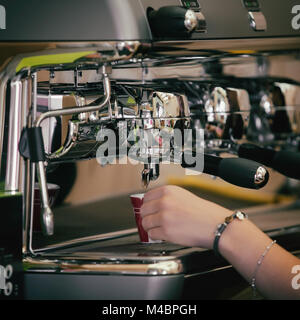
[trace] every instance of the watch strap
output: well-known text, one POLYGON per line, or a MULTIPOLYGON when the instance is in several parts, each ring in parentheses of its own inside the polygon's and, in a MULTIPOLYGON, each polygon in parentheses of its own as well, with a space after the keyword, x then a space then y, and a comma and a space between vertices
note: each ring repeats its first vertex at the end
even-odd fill
POLYGON ((230 216, 226 217, 224 222, 223 223, 218 225, 217 229, 215 232, 215 236, 213 246, 214 253, 218 256, 220 256, 219 249, 219 242, 222 234, 230 223, 235 219, 241 220, 241 221, 248 218, 247 214, 244 213, 240 211, 236 211, 235 213, 230 216))

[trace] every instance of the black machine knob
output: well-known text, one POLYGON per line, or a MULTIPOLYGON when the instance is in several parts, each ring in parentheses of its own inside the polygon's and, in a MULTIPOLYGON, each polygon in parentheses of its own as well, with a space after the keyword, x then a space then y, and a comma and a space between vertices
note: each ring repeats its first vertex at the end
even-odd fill
MULTIPOLYGON (((223 158, 206 154, 204 154, 204 162, 203 173, 210 174, 219 177, 225 181, 234 185, 241 187, 252 189, 259 189, 265 186, 269 179, 269 174, 266 168, 260 164, 254 161, 246 159, 238 158, 223 158)), ((186 168, 194 169, 195 165, 191 165, 186 163, 183 155, 181 167, 186 168)), ((193 151, 193 157, 195 154, 193 151)))
POLYGON ((239 146, 238 153, 239 157, 254 160, 271 168, 288 177, 296 179, 300 179, 300 152, 284 151, 276 151, 272 149, 263 148, 252 144, 245 143, 239 146))
POLYGON ((198 24, 198 18, 196 13, 192 10, 188 9, 178 6, 164 6, 157 10, 150 8, 148 10, 148 18, 152 33, 157 37, 168 37, 183 36, 187 37, 197 28, 198 24))

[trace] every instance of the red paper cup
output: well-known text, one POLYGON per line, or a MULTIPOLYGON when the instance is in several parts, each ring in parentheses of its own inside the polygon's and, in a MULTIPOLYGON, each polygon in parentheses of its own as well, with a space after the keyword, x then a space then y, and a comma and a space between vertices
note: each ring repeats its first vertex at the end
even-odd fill
MULTIPOLYGON (((41 215, 41 206, 40 191, 38 183, 35 184, 34 197, 34 203, 33 224, 33 231, 36 232, 41 232, 42 230, 40 213, 41 215)), ((60 187, 57 185, 48 183, 47 186, 48 190, 49 204, 51 208, 55 203, 57 197, 59 193, 60 187)))
POLYGON ((130 196, 131 202, 134 210, 135 218, 139 234, 140 240, 143 243, 158 243, 163 242, 160 240, 154 240, 149 237, 147 232, 144 229, 142 225, 142 218, 140 212, 141 207, 143 203, 144 195, 145 194, 134 194, 130 196))

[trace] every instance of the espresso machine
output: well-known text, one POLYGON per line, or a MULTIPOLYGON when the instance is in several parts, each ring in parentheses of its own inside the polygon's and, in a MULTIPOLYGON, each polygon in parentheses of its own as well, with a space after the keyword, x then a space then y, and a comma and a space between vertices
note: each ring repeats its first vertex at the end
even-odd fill
MULTIPOLYGON (((287 102, 288 97, 300 88, 299 80, 272 72, 272 66, 287 62, 296 64, 299 60, 300 32, 293 27, 292 1, 259 0, 227 0, 224 9, 218 0, 94 0, 69 2, 56 0, 46 1, 30 0, 25 2, 3 1, 4 26, 0 31, 1 61, 0 86, 0 160, 1 188, 0 265, 15 272, 6 272, 0 298, 49 299, 146 299, 206 299, 231 298, 232 294, 223 288, 242 288, 248 286, 227 262, 206 249, 185 247, 165 242, 148 245, 139 244, 137 228, 127 229, 38 246, 33 232, 35 191, 40 193, 40 224, 45 240, 55 236, 55 224, 47 175, 63 164, 97 158, 103 166, 127 157, 142 163, 141 182, 145 187, 160 176, 160 162, 178 163, 184 168, 215 176, 241 188, 260 189, 268 183, 270 170, 276 170, 290 179, 300 179, 300 108, 287 102), (110 150, 110 133, 115 137, 114 149, 110 150), (160 143, 162 135, 168 142, 166 147, 160 143), (181 133, 180 139, 174 139, 174 131, 181 133), (155 143, 146 143, 145 133, 155 143), (185 140, 184 132, 191 133, 185 140)), ((248 209, 254 221, 288 250, 297 255, 300 251, 300 213, 299 200, 288 204, 248 209)))

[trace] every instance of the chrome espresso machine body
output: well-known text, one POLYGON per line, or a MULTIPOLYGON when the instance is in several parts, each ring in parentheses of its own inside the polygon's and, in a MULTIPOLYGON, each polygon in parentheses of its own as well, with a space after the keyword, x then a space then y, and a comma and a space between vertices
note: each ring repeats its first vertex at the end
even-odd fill
MULTIPOLYGON (((258 189, 267 185, 270 167, 293 179, 300 179, 299 167, 300 153, 300 109, 295 104, 289 105, 287 99, 299 91, 299 80, 272 72, 272 67, 286 61, 299 66, 300 33, 293 13, 294 1, 281 1, 267 0, 226 0, 226 9, 216 0, 94 0, 69 2, 56 0, 46 1, 29 0, 25 2, 3 1, 2 12, 5 18, 0 35, 1 56, 0 93, 0 150, 1 196, 0 265, 12 265, 15 271, 13 280, 5 279, 2 296, 29 299, 145 299, 222 298, 222 289, 231 286, 225 279, 246 285, 224 259, 215 257, 211 251, 200 248, 190 248, 164 243, 146 246, 139 244, 136 228, 106 233, 38 247, 33 244, 33 220, 35 189, 37 184, 41 197, 41 224, 44 237, 55 235, 55 223, 48 192, 47 173, 64 163, 95 158, 105 145, 108 132, 113 132, 117 138, 116 151, 99 160, 102 164, 128 156, 143 163, 141 179, 145 186, 159 177, 160 163, 166 160, 179 163, 183 167, 213 175, 239 187, 258 189), (173 141, 175 129, 183 134, 187 129, 192 131, 187 148, 183 140, 173 141), (141 132, 147 132, 157 144, 145 144, 141 132), (167 138, 169 149, 161 145, 157 132, 167 138), (200 167, 196 166, 190 159, 199 159, 200 167)), ((261 227, 280 240, 293 253, 300 251, 299 230, 300 220, 299 203, 295 201, 287 207, 278 206, 259 210, 268 215, 269 222, 261 227), (291 212, 292 218, 282 223, 280 209, 291 212)))

